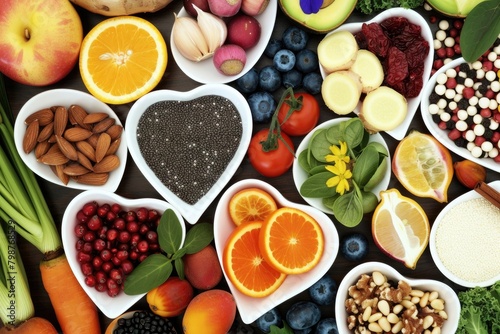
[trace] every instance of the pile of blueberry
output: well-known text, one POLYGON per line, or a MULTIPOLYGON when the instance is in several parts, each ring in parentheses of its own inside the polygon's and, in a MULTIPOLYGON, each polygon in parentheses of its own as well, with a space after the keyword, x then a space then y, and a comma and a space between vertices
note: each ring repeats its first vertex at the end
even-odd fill
POLYGON ((292 87, 294 90, 300 87, 312 95, 320 93, 321 89, 322 78, 319 69, 318 57, 316 52, 306 47, 309 40, 309 36, 307 32, 295 26, 290 26, 283 33, 280 39, 272 38, 269 42, 264 52, 265 56, 272 60, 272 65, 267 65, 261 68, 254 67, 244 75, 235 81, 236 87, 241 93, 246 94, 250 108, 252 112, 253 120, 258 123, 264 123, 269 121, 277 106, 277 101, 273 95, 278 89, 292 87))

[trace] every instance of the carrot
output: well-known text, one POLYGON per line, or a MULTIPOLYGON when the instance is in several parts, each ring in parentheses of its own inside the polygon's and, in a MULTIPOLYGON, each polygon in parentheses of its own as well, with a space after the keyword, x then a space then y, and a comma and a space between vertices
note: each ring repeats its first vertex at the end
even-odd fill
POLYGON ((47 320, 43 318, 39 317, 33 317, 28 320, 22 323, 18 326, 14 328, 8 327, 2 327, 0 330, 0 334, 35 334, 33 333, 40 334, 58 334, 58 333, 54 326, 47 320))
POLYGON ((59 323, 64 334, 76 334, 82 333, 97 334, 101 333, 99 319, 95 305, 85 292, 77 280, 72 271, 65 255, 61 255, 56 258, 41 262, 40 269, 43 285, 49 296, 59 323))

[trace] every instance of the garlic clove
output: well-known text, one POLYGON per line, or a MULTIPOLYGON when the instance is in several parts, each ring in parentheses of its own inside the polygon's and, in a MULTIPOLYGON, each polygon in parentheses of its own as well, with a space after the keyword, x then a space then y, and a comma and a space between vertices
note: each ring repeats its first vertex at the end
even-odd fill
POLYGON ((190 17, 179 17, 174 14, 175 18, 172 30, 173 41, 179 52, 186 58, 192 61, 198 62, 211 56, 209 49, 204 36, 196 20, 190 17))
POLYGON ((202 10, 193 3, 192 7, 196 10, 197 14, 197 22, 204 36, 207 43, 209 52, 212 53, 224 43, 226 39, 227 35, 227 28, 226 24, 222 19, 215 15, 211 13, 206 12, 202 10))

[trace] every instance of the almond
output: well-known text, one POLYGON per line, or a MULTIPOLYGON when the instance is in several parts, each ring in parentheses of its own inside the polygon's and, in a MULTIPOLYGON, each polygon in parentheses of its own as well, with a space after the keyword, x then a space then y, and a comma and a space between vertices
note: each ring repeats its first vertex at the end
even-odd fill
POLYGON ((40 162, 47 165, 61 165, 67 163, 69 160, 59 149, 55 151, 51 151, 49 148, 49 151, 45 154, 41 156, 38 160, 40 162))
POLYGON ((123 131, 123 127, 122 126, 118 124, 114 124, 106 130, 106 134, 107 132, 110 136, 112 141, 120 137, 123 131))
POLYGON ((77 105, 71 105, 68 112, 69 114, 69 119, 71 124, 74 125, 78 125, 85 129, 90 130, 92 125, 86 124, 83 121, 84 119, 88 114, 81 106, 77 105))
POLYGON ((99 139, 99 134, 95 133, 93 133, 86 141, 95 149, 97 145, 98 137, 99 139))
POLYGON ((80 142, 76 142, 76 148, 82 153, 89 159, 94 162, 96 161, 95 152, 94 148, 87 142, 85 141, 78 141, 80 142))
POLYGON ((51 169, 58 178, 64 183, 63 184, 67 185, 70 179, 68 175, 64 173, 65 164, 61 164, 63 165, 51 165, 50 167, 51 169))
POLYGON ((52 134, 47 141, 50 143, 56 143, 56 139, 54 134, 52 134))
POLYGON ((37 142, 37 140, 39 133, 39 128, 40 128, 38 119, 35 119, 30 123, 26 129, 26 131, 23 140, 23 151, 27 154, 31 152, 35 147, 37 142))
POLYGON ((92 171, 93 170, 93 166, 91 161, 82 153, 79 151, 77 152, 78 158, 78 160, 77 161, 84 167, 92 171))
POLYGON ((91 172, 86 174, 78 176, 73 177, 74 180, 79 183, 91 185, 102 185, 106 183, 108 179, 109 175, 108 173, 97 173, 91 172))
POLYGON ((106 113, 102 112, 96 112, 94 113, 90 113, 83 119, 83 123, 88 124, 92 124, 97 123, 109 117, 110 116, 106 113))
POLYGON ((40 142, 47 141, 51 136, 53 134, 54 122, 50 122, 50 123, 44 126, 40 132, 38 136, 37 141, 40 142))
POLYGON ((59 106, 58 108, 57 106, 54 116, 54 133, 58 136, 62 136, 67 126, 68 122, 68 112, 66 108, 61 106, 59 106))
POLYGON ((49 149, 52 144, 47 141, 44 141, 40 142, 36 145, 34 153, 36 158, 38 159, 39 158, 43 155, 48 152, 49 149))
POLYGON ((56 140, 59 147, 62 153, 71 160, 75 161, 78 159, 77 152, 76 148, 67 140, 61 136, 57 135, 56 136, 56 140))
POLYGON ((46 108, 35 112, 29 115, 25 120, 25 124, 28 125, 36 119, 38 120, 40 126, 44 126, 53 121, 54 117, 54 113, 50 108, 46 108))
POLYGON ((89 130, 81 127, 76 126, 78 127, 74 127, 67 129, 64 133, 64 138, 69 141, 72 142, 76 142, 85 140, 90 137, 93 133, 89 130))
POLYGON ((111 144, 106 154, 107 155, 115 154, 117 151, 119 147, 121 142, 121 138, 117 138, 119 139, 114 140, 111 144))
POLYGON ((66 165, 63 170, 64 174, 71 176, 78 176, 86 174, 90 172, 92 172, 91 171, 80 164, 78 163, 72 163, 66 165))
POLYGON ((120 161, 117 155, 109 155, 105 157, 104 157, 101 161, 95 164, 93 169, 95 173, 103 173, 110 172, 117 168, 120 164, 120 161))
POLYGON ((109 118, 104 119, 97 123, 93 126, 92 131, 95 133, 99 133, 104 132, 110 127, 115 124, 116 120, 113 118, 107 117, 109 118))
POLYGON ((100 134, 98 139, 97 142, 95 150, 96 162, 100 162, 106 155, 111 143, 111 139, 110 135, 105 132, 104 132, 100 134))

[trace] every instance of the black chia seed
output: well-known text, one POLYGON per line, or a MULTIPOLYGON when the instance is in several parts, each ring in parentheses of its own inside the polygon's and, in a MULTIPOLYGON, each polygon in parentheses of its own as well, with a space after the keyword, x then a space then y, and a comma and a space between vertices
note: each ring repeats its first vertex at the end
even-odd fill
POLYGON ((240 115, 236 107, 229 99, 215 95, 207 95, 188 101, 160 101, 148 107, 139 120, 137 130, 137 138, 140 151, 147 164, 166 187, 178 197, 187 203, 193 205, 208 192, 220 177, 235 154, 240 142, 242 134, 242 124, 240 115))

